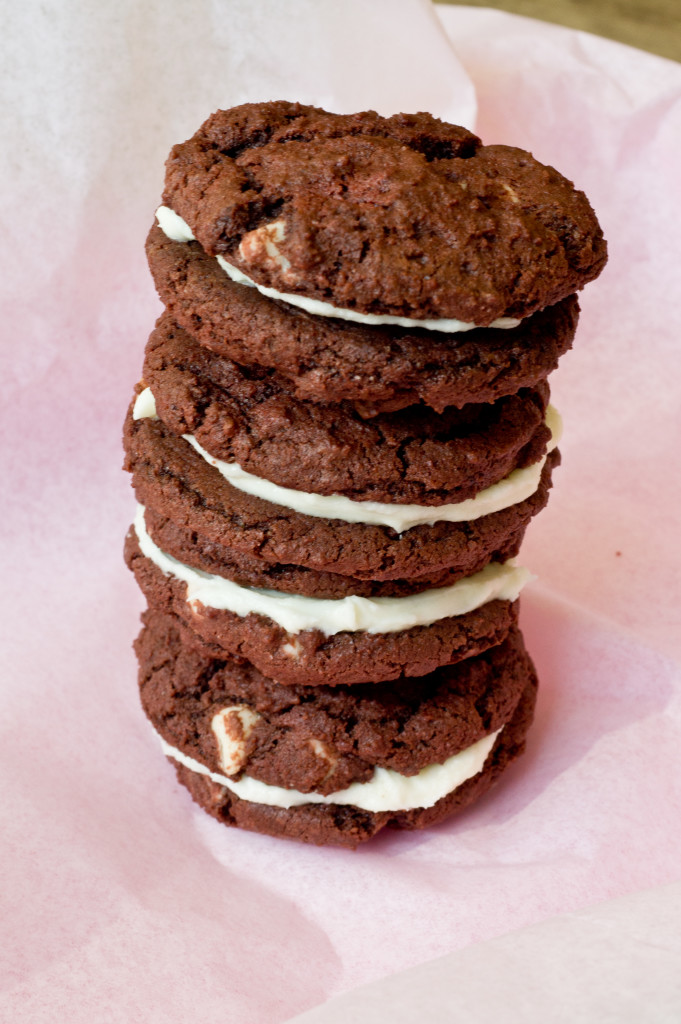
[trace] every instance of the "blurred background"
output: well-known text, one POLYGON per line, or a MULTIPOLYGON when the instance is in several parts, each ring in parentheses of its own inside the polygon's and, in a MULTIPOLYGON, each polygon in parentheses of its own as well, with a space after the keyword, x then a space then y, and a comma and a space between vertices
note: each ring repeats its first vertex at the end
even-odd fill
MULTIPOLYGON (((681 0, 496 0, 466 0, 465 6, 491 7, 593 33, 681 62, 681 0)), ((438 0, 450 4, 456 4, 457 0, 438 0)))

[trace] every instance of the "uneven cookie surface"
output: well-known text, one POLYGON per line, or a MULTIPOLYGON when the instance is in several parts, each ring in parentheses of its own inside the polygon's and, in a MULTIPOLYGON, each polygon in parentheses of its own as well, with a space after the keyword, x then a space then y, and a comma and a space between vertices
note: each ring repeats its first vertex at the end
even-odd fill
POLYGON ((537 690, 537 678, 527 658, 527 681, 511 719, 501 731, 481 770, 430 807, 405 811, 374 812, 339 804, 310 804, 289 808, 269 806, 242 799, 223 785, 180 764, 175 765, 178 779, 197 803, 223 824, 247 829, 268 835, 324 846, 333 845, 352 849, 372 838, 384 827, 413 829, 429 827, 454 815, 482 796, 497 781, 507 765, 523 752, 526 732, 533 719, 537 690))
MULTIPOLYGON (((240 555, 261 560, 268 565, 293 565, 314 571, 366 580, 390 580, 409 579, 449 570, 453 577, 469 575, 494 557, 514 552, 530 519, 547 503, 553 467, 560 461, 557 449, 549 454, 536 491, 529 498, 499 512, 468 522, 418 526, 399 534, 387 527, 327 520, 298 513, 236 490, 185 442, 168 431, 161 421, 145 419, 134 421, 129 414, 125 428, 126 466, 133 474, 133 484, 140 503, 191 534, 183 543, 189 564, 206 569, 205 558, 212 561, 218 574, 221 560, 225 565, 225 575, 231 578, 229 548, 240 555)), ((328 579, 323 585, 335 585, 328 579)))
POLYGON ((385 119, 371 112, 340 116, 289 102, 244 105, 213 114, 190 140, 173 148, 167 163, 164 203, 188 223, 206 253, 223 257, 260 284, 360 312, 422 318, 452 318, 486 327, 500 317, 524 317, 565 297, 599 274, 607 255, 602 233, 586 197, 554 169, 541 164, 526 152, 506 146, 483 146, 473 134, 424 114, 400 115, 385 119))
POLYGON ((199 645, 190 650, 183 646, 178 620, 173 616, 148 611, 143 617, 145 625, 136 643, 142 704, 155 729, 169 745, 216 773, 238 780, 244 772, 266 784, 327 795, 347 788, 351 783, 370 781, 376 766, 410 776, 435 763, 442 763, 510 722, 532 673, 519 631, 512 630, 503 644, 475 658, 439 669, 429 676, 386 684, 307 688, 274 683, 249 664, 212 658, 210 650, 199 645))
POLYGON ((491 561, 503 563, 517 556, 521 540, 520 531, 513 533, 493 551, 480 551, 477 561, 469 563, 465 572, 459 565, 455 568, 447 567, 409 579, 393 579, 383 580, 361 579, 332 572, 319 571, 292 564, 273 563, 238 552, 233 547, 210 540, 147 507, 144 512, 147 531, 158 547, 179 561, 204 572, 223 577, 241 586, 262 588, 292 594, 328 599, 342 598, 351 595, 363 597, 399 597, 453 584, 464 576, 473 575, 491 561))
POLYGON ((528 318, 513 330, 481 329, 458 335, 395 327, 359 325, 310 314, 264 297, 254 289, 231 282, 214 258, 205 254, 197 242, 179 243, 168 239, 158 227, 152 227, 147 240, 147 257, 158 293, 176 321, 207 348, 242 365, 262 367, 279 376, 300 400, 325 403, 351 402, 365 418, 422 402, 439 412, 451 405, 460 407, 470 402, 488 402, 538 384, 556 367, 560 356, 570 348, 578 320, 578 303, 574 294, 528 318))
POLYGON ((513 472, 540 460, 551 434, 544 421, 548 398, 548 384, 499 399, 496 403, 469 404, 460 410, 452 407, 439 415, 422 405, 364 420, 347 404, 322 405, 300 402, 261 372, 249 371, 199 345, 166 314, 159 321, 148 341, 143 378, 151 388, 159 418, 177 435, 191 434, 209 454, 221 460, 238 463, 244 470, 282 486, 324 495, 339 494, 361 501, 436 504, 466 500, 513 472))
POLYGON ((465 613, 440 618, 432 623, 385 633, 343 630, 329 634, 318 628, 309 628, 293 634, 267 615, 253 613, 243 614, 187 601, 187 583, 164 572, 142 553, 136 533, 132 528, 125 541, 125 558, 151 608, 176 615, 182 624, 184 641, 191 646, 197 636, 210 647, 216 657, 229 656, 248 660, 264 674, 278 682, 309 686, 350 684, 382 681, 426 674, 440 667, 475 655, 501 642, 517 622, 518 602, 505 599, 491 600, 465 613))

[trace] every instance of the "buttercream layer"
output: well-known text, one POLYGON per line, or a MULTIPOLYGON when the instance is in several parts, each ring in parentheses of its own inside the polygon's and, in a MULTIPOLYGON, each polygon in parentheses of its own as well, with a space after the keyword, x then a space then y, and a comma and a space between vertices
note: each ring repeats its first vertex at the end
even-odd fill
POLYGON ((499 399, 496 403, 469 404, 461 410, 451 406, 440 415, 422 405, 365 420, 348 403, 324 405, 299 401, 262 371, 249 370, 206 350, 164 313, 149 338, 143 372, 144 381, 151 387, 159 417, 175 434, 192 436, 200 449, 221 462, 238 465, 243 472, 288 489, 323 496, 342 496, 357 502, 435 506, 467 500, 514 472, 540 461, 551 433, 544 423, 548 394, 547 384, 499 399))
POLYGON ((445 618, 464 615, 491 601, 515 601, 531 577, 527 570, 512 563, 491 563, 472 577, 463 578, 448 586, 399 597, 360 597, 353 595, 338 599, 323 599, 240 586, 232 581, 188 566, 161 550, 147 533, 143 506, 138 506, 134 527, 140 550, 164 574, 186 585, 186 600, 191 606, 231 612, 241 617, 253 614, 267 617, 292 635, 308 630, 318 630, 328 637, 345 631, 385 634, 428 625, 445 618))
POLYGON ((557 450, 550 454, 541 475, 538 489, 525 500, 499 512, 468 522, 417 526, 399 535, 389 527, 349 523, 304 515, 237 490, 184 441, 171 433, 161 421, 144 417, 135 421, 130 413, 125 426, 126 468, 133 472, 133 483, 139 500, 161 520, 168 521, 185 534, 174 541, 185 551, 197 548, 189 563, 220 574, 219 563, 225 562, 225 575, 235 579, 228 550, 263 563, 263 571, 270 573, 269 567, 283 566, 329 574, 334 578, 310 579, 308 592, 348 592, 337 576, 373 581, 412 580, 446 572, 452 579, 474 573, 495 555, 512 557, 531 517, 546 504, 552 469, 560 459, 557 450))
POLYGON ((443 764, 431 764, 413 776, 406 776, 388 769, 376 768, 368 781, 354 783, 342 790, 328 794, 306 793, 261 782, 247 775, 235 780, 209 770, 199 762, 189 758, 160 738, 162 751, 170 759, 228 789, 242 800, 287 809, 311 804, 344 805, 371 812, 404 811, 430 807, 481 771, 498 736, 496 732, 478 741, 472 746, 447 759, 443 764))
POLYGON ((541 382, 556 366, 561 355, 570 348, 578 320, 578 302, 574 295, 532 316, 512 330, 481 329, 455 336, 415 329, 362 325, 312 316, 287 305, 271 301, 253 289, 234 284, 197 243, 178 243, 170 240, 155 226, 147 238, 147 256, 156 287, 174 320, 203 345, 238 364, 267 370, 271 378, 303 401, 327 403, 349 402, 364 418, 422 402, 439 412, 451 405, 459 407, 472 402, 490 402, 541 382))
POLYGON ((514 629, 503 644, 480 656, 440 670, 424 678, 367 686, 308 689, 275 685, 250 665, 212 659, 206 648, 184 649, 174 617, 145 613, 145 628, 135 644, 140 662, 140 690, 143 707, 162 740, 165 752, 178 762, 224 786, 243 800, 290 808, 312 803, 346 804, 377 812, 430 807, 481 770, 500 732, 511 720, 533 673, 519 633, 514 629))
MULTIPOLYGON (((267 616, 252 611, 241 616, 233 611, 187 600, 187 583, 172 574, 167 574, 142 552, 135 530, 131 529, 126 539, 126 560, 152 609, 175 614, 181 622, 184 642, 191 646, 198 637, 210 646, 214 658, 229 656, 247 659, 265 675, 280 682, 308 686, 371 683, 408 676, 425 675, 439 667, 475 655, 502 641, 517 620, 517 603, 507 599, 493 599, 466 613, 440 618, 428 625, 418 625, 386 633, 345 630, 328 635, 319 629, 306 629, 293 634, 267 616)), ((384 598, 383 601, 411 600, 384 598)))
MULTIPOLYGON (((348 522, 387 526, 401 533, 417 526, 442 522, 468 522, 518 504, 537 490, 547 455, 521 468, 512 470, 508 476, 466 498, 450 503, 427 505, 357 501, 342 494, 321 494, 285 487, 246 471, 237 462, 225 462, 206 451, 194 436, 184 433, 183 438, 234 487, 274 504, 311 516, 348 522)), ((537 436, 539 451, 545 448, 550 452, 556 447, 562 430, 562 422, 556 410, 548 406, 545 423, 541 424, 537 436)), ((133 408, 133 419, 156 418, 156 402, 149 388, 138 395, 133 408)), ((536 460, 536 447, 531 443, 524 452, 530 451, 536 460)), ((484 459, 482 450, 477 456, 476 461, 484 459)))

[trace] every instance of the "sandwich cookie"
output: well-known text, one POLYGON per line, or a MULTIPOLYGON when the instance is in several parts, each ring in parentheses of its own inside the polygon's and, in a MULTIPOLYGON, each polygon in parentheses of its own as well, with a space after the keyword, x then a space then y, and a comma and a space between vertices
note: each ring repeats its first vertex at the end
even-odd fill
POLYGON ((517 619, 517 597, 531 575, 513 563, 489 564, 480 572, 448 586, 399 597, 321 599, 239 586, 227 579, 193 569, 159 549, 147 531, 141 506, 125 544, 126 560, 152 609, 175 613, 185 628, 186 643, 197 634, 218 655, 246 658, 264 674, 280 682, 314 686, 378 682, 403 676, 424 675, 438 667, 474 655, 500 642, 517 619))
POLYGON ((149 265, 159 296, 176 322, 208 349, 243 366, 258 367, 302 401, 321 403, 349 402, 365 418, 421 402, 439 412, 452 405, 459 407, 472 402, 491 402, 526 387, 534 387, 556 368, 559 358, 571 347, 578 320, 579 305, 574 294, 528 317, 511 329, 481 328, 453 335, 421 328, 415 323, 408 327, 358 323, 311 314, 283 302, 266 298, 257 289, 233 283, 214 258, 206 254, 197 242, 178 242, 168 238, 157 225, 149 233, 146 248, 149 265))
MULTIPOLYGON (((517 478, 495 492, 502 506, 495 511, 493 504, 475 499, 452 506, 378 506, 368 502, 334 501, 328 519, 323 515, 328 506, 316 496, 274 488, 269 491, 276 500, 267 500, 237 487, 183 437, 176 436, 159 420, 145 413, 136 419, 131 408, 124 428, 125 466, 132 474, 137 497, 157 518, 171 521, 184 534, 183 551, 175 553, 200 569, 208 556, 218 574, 222 558, 228 566, 232 553, 273 565, 293 565, 317 572, 375 581, 424 578, 446 571, 454 577, 470 575, 492 559, 512 557, 532 516, 546 505, 553 468, 560 462, 557 448, 549 452, 545 462, 521 471, 520 488, 517 478), (278 502, 317 498, 314 515, 278 502), (367 515, 376 511, 379 522, 349 521, 338 516, 367 515), (443 511, 460 515, 459 521, 437 520, 443 511), (412 526, 415 517, 425 518, 427 522, 412 526), (379 521, 388 515, 391 526, 379 521)), ((264 483, 253 476, 249 482, 264 483)))
POLYGON ((174 147, 167 161, 163 205, 184 221, 206 254, 218 258, 229 277, 325 316, 396 318, 399 326, 414 319, 431 328, 455 332, 494 325, 501 329, 570 295, 598 275, 607 257, 601 230, 586 197, 553 168, 541 164, 528 153, 508 146, 484 146, 474 134, 421 113, 383 118, 371 111, 343 116, 296 104, 276 102, 244 105, 213 114, 190 140, 174 147))
POLYGON ((547 383, 493 403, 471 404, 459 409, 452 407, 439 415, 422 405, 364 420, 350 406, 301 403, 261 372, 253 373, 202 348, 165 313, 148 341, 143 372, 156 414, 173 433, 192 436, 200 449, 222 462, 236 463, 248 474, 261 477, 280 486, 322 495, 342 495, 358 502, 435 505, 465 501, 516 471, 537 462, 544 456, 552 433, 544 423, 549 395, 547 383))
POLYGON ((179 777, 198 802, 224 823, 306 841, 354 846, 386 826, 416 829, 443 819, 487 790, 509 760, 521 753, 534 706, 536 678, 518 630, 512 630, 503 644, 483 654, 421 678, 388 685, 308 688, 275 684, 250 665, 214 659, 205 647, 184 648, 175 617, 147 611, 144 628, 136 644, 142 705, 179 777))
POLYGON ((291 564, 272 563, 240 553, 233 548, 201 537, 193 530, 179 525, 174 520, 146 506, 144 516, 145 528, 158 547, 179 561, 209 574, 223 577, 241 586, 273 590, 304 596, 333 599, 353 595, 361 597, 400 597, 439 587, 449 586, 465 576, 470 576, 482 569, 491 561, 506 562, 517 555, 521 537, 514 535, 491 558, 488 551, 480 557, 480 563, 470 567, 470 572, 446 568, 409 579, 370 580, 315 570, 291 564))

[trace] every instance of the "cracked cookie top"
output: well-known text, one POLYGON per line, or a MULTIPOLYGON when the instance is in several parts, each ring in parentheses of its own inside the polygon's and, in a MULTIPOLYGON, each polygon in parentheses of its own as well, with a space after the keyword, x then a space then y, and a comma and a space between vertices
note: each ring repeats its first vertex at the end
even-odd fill
POLYGON ((598 223, 585 195, 555 170, 536 161, 529 153, 507 146, 483 146, 475 135, 422 113, 383 118, 371 111, 342 116, 291 102, 247 104, 213 114, 190 140, 174 147, 167 162, 163 202, 184 220, 207 254, 218 257, 260 286, 363 314, 428 320, 451 319, 486 327, 503 318, 522 318, 573 293, 598 274, 606 262, 606 246, 598 223))

